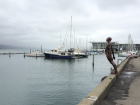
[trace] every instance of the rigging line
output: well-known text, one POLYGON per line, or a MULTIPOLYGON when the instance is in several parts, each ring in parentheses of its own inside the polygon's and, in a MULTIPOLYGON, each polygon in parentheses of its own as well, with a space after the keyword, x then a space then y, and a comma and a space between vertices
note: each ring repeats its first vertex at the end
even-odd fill
POLYGON ((67 29, 64 40, 63 44, 63 46, 67 37, 67 33, 70 26, 70 20, 67 28, 67 29))
POLYGON ((78 43, 76 38, 77 47, 79 50, 79 46, 78 43))
POLYGON ((83 51, 84 49, 84 38, 82 42, 83 43, 82 46, 83 51))
POLYGON ((83 39, 83 51, 84 49, 84 37, 83 39))
POLYGON ((135 49, 134 44, 132 38, 131 39, 133 51, 136 51, 136 47, 135 49))
POLYGON ((75 28, 74 30, 74 49, 75 47, 75 28))
MULTIPOLYGON (((67 39, 69 38, 66 38, 65 44, 67 47, 67 39)), ((68 33, 68 35, 69 35, 69 34, 68 33)))
MULTIPOLYGON (((66 35, 65 36, 63 45, 65 46, 65 45, 67 41, 67 36, 68 30, 67 28, 66 35)), ((68 28, 69 28, 69 27, 68 26, 68 28)))

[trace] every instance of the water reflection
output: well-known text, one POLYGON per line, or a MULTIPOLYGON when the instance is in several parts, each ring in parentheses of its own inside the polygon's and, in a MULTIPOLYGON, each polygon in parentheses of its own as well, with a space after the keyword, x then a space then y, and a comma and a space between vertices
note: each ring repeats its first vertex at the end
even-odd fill
POLYGON ((45 59, 44 57, 44 60, 49 61, 56 63, 61 63, 59 62, 64 63, 74 63, 75 61, 75 59, 45 59))
POLYGON ((0 102, 1 105, 8 105, 12 103, 12 104, 21 105, 56 105, 54 104, 61 105, 75 105, 77 104, 91 91, 100 83, 101 78, 109 74, 111 65, 110 64, 107 60, 105 55, 95 55, 94 58, 94 65, 92 65, 93 60, 93 56, 89 56, 88 58, 72 59, 46 59, 42 57, 38 57, 36 60, 36 57, 25 57, 24 59, 23 55, 15 55, 17 54, 13 55, 9 58, 9 55, 0 55, 0 64, 1 62, 0 71, 0 90, 2 93, 0 96, 1 101, 0 102), (10 101, 5 101, 8 100, 10 101))

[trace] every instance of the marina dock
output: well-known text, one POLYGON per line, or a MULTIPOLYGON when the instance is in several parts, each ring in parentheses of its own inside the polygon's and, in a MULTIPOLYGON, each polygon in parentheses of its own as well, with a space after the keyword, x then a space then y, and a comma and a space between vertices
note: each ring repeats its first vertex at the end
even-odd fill
POLYGON ((28 54, 26 53, 0 53, 0 55, 4 55, 15 54, 28 54))
POLYGON ((84 98, 78 105, 139 105, 140 101, 140 95, 139 91, 140 91, 139 87, 140 79, 140 57, 130 58, 125 59, 121 64, 117 66, 118 74, 118 76, 111 74, 104 79, 99 85, 84 98))

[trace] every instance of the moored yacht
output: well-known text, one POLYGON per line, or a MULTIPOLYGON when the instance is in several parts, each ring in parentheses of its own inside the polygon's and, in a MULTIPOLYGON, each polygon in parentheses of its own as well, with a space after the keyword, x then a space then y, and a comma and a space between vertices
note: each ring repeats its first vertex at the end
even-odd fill
POLYGON ((25 56, 30 57, 44 57, 44 55, 45 57, 44 52, 40 52, 39 50, 32 50, 31 53, 26 54, 25 56))
POLYGON ((53 58, 66 59, 72 59, 74 57, 72 52, 70 52, 66 50, 62 47, 60 47, 56 49, 53 49, 49 52, 45 52, 44 54, 46 59, 47 58, 51 58, 49 59, 53 58))
POLYGON ((120 58, 121 57, 127 57, 131 55, 131 53, 133 57, 134 56, 138 55, 137 51, 127 51, 129 52, 125 52, 119 53, 120 58))

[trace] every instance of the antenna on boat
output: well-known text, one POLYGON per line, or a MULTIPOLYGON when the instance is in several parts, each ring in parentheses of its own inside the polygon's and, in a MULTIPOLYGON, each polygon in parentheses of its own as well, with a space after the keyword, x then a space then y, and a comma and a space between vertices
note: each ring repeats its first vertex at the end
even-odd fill
POLYGON ((41 54, 42 52, 42 44, 41 46, 41 54))
MULTIPOLYGON (((130 51, 130 45, 129 45, 130 43, 129 43, 129 36, 128 36, 128 51, 130 51)), ((130 34, 129 34, 130 35, 130 34)))
MULTIPOLYGON (((30 54, 31 52, 31 47, 30 49, 30 54)), ((30 45, 29 46, 30 48, 30 45)))

